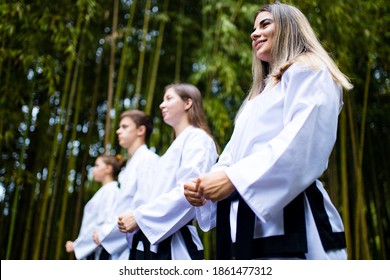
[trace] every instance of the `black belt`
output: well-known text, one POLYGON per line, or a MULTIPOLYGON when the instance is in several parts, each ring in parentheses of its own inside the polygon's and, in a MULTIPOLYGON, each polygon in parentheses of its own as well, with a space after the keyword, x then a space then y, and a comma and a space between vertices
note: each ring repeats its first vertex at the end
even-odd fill
MULTIPOLYGON (((158 244, 158 248, 157 253, 150 251, 150 242, 140 229, 138 232, 134 234, 132 245, 129 258, 131 260, 172 260, 171 249, 171 243, 172 235, 162 241, 158 244), (143 242, 144 251, 137 250, 137 246, 139 242, 143 242)), ((183 226, 179 231, 180 231, 187 248, 189 254, 192 260, 200 260, 204 259, 204 254, 203 250, 198 250, 196 244, 193 242, 191 233, 188 227, 192 221, 190 221, 187 225, 183 226)))
POLYGON ((151 244, 147 238, 140 229, 136 234, 135 232, 133 239, 129 257, 130 260, 167 260, 171 259, 171 249, 170 251, 171 236, 159 243, 158 250, 157 254, 153 252, 149 249, 151 244), (137 246, 139 242, 143 242, 144 251, 137 250, 137 246))
MULTIPOLYGON (((99 260, 109 260, 111 255, 103 248, 102 249, 99 256, 99 260)), ((93 252, 86 257, 87 260, 95 260, 95 251, 93 252)))
POLYGON ((322 243, 326 251, 333 249, 340 249, 346 247, 345 237, 344 232, 332 232, 330 222, 324 206, 322 194, 317 188, 315 182, 299 195, 283 209, 284 227, 284 235, 273 236, 253 239, 255 218, 255 214, 236 191, 231 196, 217 203, 217 259, 229 259, 233 258, 240 259, 271 258, 300 258, 304 259, 307 251, 307 243, 304 204, 304 192, 309 201, 322 243), (232 244, 230 233, 230 206, 232 201, 239 199, 237 219, 236 243, 232 244))
POLYGON ((99 260, 108 260, 110 259, 110 255, 103 247, 99 257, 99 260))

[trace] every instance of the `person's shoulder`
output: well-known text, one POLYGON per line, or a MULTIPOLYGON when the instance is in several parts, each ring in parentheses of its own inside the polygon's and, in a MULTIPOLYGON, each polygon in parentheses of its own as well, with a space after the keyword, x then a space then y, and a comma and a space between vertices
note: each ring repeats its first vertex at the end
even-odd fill
POLYGON ((291 64, 291 65, 285 72, 281 77, 282 83, 288 83, 292 81, 298 82, 303 80, 312 79, 316 79, 319 77, 328 77, 325 79, 332 78, 326 66, 321 62, 315 62, 304 60, 298 60, 291 64))
POLYGON ((190 132, 193 137, 196 137, 209 138, 210 136, 206 131, 202 129, 197 127, 193 127, 193 130, 190 132))
POLYGON ((145 156, 152 157, 154 157, 158 156, 157 157, 159 156, 153 151, 145 144, 146 145, 142 145, 137 151, 138 153, 138 151, 144 155, 145 156))
POLYGON ((105 196, 107 194, 105 193, 110 193, 114 191, 114 192, 119 191, 119 186, 118 181, 114 180, 106 184, 101 186, 99 189, 95 194, 96 195, 101 195, 105 196))
POLYGON ((204 130, 200 128, 196 127, 192 127, 187 136, 187 139, 192 142, 196 141, 204 144, 209 142, 212 141, 213 141, 211 136, 204 130))
POLYGON ((157 160, 161 157, 159 155, 154 152, 150 150, 149 149, 148 158, 151 160, 157 160))
POLYGON ((144 157, 149 160, 152 161, 158 160, 159 159, 159 155, 154 152, 148 148, 144 151, 144 157))
POLYGON ((303 54, 305 55, 301 55, 294 59, 294 61, 286 72, 291 74, 296 73, 314 73, 320 71, 327 71, 327 68, 323 61, 317 56, 313 54, 303 54))

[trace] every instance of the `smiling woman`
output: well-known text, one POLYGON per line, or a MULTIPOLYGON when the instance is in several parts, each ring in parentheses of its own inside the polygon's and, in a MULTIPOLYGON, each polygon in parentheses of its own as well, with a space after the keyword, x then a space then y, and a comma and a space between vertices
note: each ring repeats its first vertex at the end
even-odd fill
MULTIPOLYGON (((354 79, 355 88, 351 94, 344 94, 344 108, 340 116, 338 137, 328 170, 322 177, 335 204, 342 212, 348 243, 360 246, 350 246, 349 256, 353 259, 390 259, 389 224, 390 167, 388 159, 390 155, 390 67, 390 45, 386 36, 390 19, 390 0, 322 1, 305 0, 297 1, 261 1, 255 0, 193 1, 187 6, 185 1, 165 1, 119 1, 118 13, 112 8, 115 1, 99 0, 78 1, 62 0, 59 8, 47 0, 7 1, 7 5, 0 5, 1 59, 0 64, 0 191, 4 194, 0 203, 0 259, 62 259, 70 257, 63 248, 65 241, 77 237, 84 204, 92 195, 96 187, 86 175, 96 157, 105 152, 104 136, 110 133, 110 154, 122 151, 115 134, 121 112, 137 108, 149 113, 155 125, 154 134, 149 143, 152 150, 162 154, 172 142, 172 129, 163 122, 159 108, 167 81, 193 81, 203 93, 205 109, 213 135, 223 149, 232 134, 234 117, 251 85, 255 96, 264 89, 264 80, 269 71, 252 84, 251 57, 251 35, 259 3, 284 2, 294 3, 305 13, 312 26, 342 70, 354 79), (110 100, 107 93, 114 90, 112 111, 107 111, 110 100), (75 140, 80 143, 78 155, 73 154, 75 140), (109 127, 104 124, 109 115, 112 121, 109 127), (118 20, 116 32, 113 27, 114 17, 118 20), (114 67, 113 75, 109 74, 110 67, 114 67), (150 10, 145 6, 151 2, 150 10)), ((271 11, 276 29, 288 31, 279 19, 278 10, 271 11)), ((289 39, 284 42, 281 37, 276 45, 280 50, 289 49, 289 39)), ((206 234, 205 247, 215 243, 213 234, 206 234)), ((205 250, 206 258, 215 258, 215 250, 205 250)), ((259 64, 255 64, 254 72, 258 72, 259 64)), ((279 38, 276 31, 272 37, 279 38)))
POLYGON ((205 231, 217 226, 217 259, 347 259, 343 222, 319 178, 328 166, 328 160, 336 140, 338 115, 342 107, 342 87, 348 89, 353 87, 322 47, 305 17, 297 8, 279 3, 265 6, 256 13, 253 31, 251 35, 253 51, 253 83, 249 94, 236 118, 235 128, 230 140, 212 171, 184 184, 184 192, 188 201, 195 206, 200 227, 205 231))
POLYGON ((273 17, 271 13, 267 12, 264 12, 259 14, 255 21, 254 29, 251 35, 252 42, 252 46, 255 52, 256 57, 260 60, 266 62, 270 62, 273 37, 275 30, 275 25, 273 21, 273 17))

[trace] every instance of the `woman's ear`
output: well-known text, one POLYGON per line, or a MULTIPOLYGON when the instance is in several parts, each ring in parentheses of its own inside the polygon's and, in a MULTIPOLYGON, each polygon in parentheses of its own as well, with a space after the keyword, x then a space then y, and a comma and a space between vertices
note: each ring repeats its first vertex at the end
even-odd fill
POLYGON ((113 166, 109 164, 107 164, 106 166, 106 170, 105 168, 107 175, 108 173, 111 177, 113 174, 113 166))
POLYGON ((191 98, 187 98, 185 101, 185 111, 188 111, 192 106, 193 101, 192 100, 191 98))

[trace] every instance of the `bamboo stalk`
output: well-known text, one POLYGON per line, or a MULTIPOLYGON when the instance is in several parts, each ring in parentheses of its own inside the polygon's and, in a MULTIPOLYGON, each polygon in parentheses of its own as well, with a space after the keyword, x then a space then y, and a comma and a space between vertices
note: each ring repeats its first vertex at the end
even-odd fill
MULTIPOLYGON (((131 36, 131 34, 136 8, 137 1, 135 0, 131 3, 130 12, 130 17, 127 24, 126 29, 124 36, 124 42, 121 54, 120 62, 117 79, 117 85, 115 90, 114 103, 115 112, 116 112, 112 121, 112 126, 115 128, 118 124, 118 119, 123 90, 125 83, 125 72, 126 68, 130 66, 133 62, 132 60, 128 61, 127 58, 128 55, 131 50, 128 42, 126 42, 127 38, 131 36)), ((110 143, 114 143, 116 134, 116 130, 112 129, 110 132, 110 143)))
MULTIPOLYGON (((166 19, 162 18, 160 22, 159 31, 159 36, 158 36, 152 64, 152 70, 150 79, 148 85, 148 92, 146 100, 147 101, 145 109, 146 114, 150 114, 153 103, 153 99, 156 86, 157 73, 159 64, 160 53, 161 51, 164 34, 166 19)), ((167 15, 169 0, 164 0, 163 14, 167 15)))
POLYGON ((117 32, 118 12, 118 0, 114 0, 113 17, 111 41, 110 63, 108 83, 107 108, 106 115, 105 131, 104 144, 106 154, 110 153, 112 147, 110 141, 109 142, 110 137, 111 127, 111 116, 110 116, 112 105, 114 86, 115 59, 116 43, 117 32))
POLYGON ((137 73, 136 86, 134 97, 134 106, 137 110, 139 107, 139 102, 141 98, 141 91, 143 74, 143 70, 145 61, 146 43, 146 39, 147 35, 150 16, 150 10, 151 2, 150 0, 146 0, 145 7, 144 18, 143 27, 143 31, 140 49, 139 61, 137 73))

